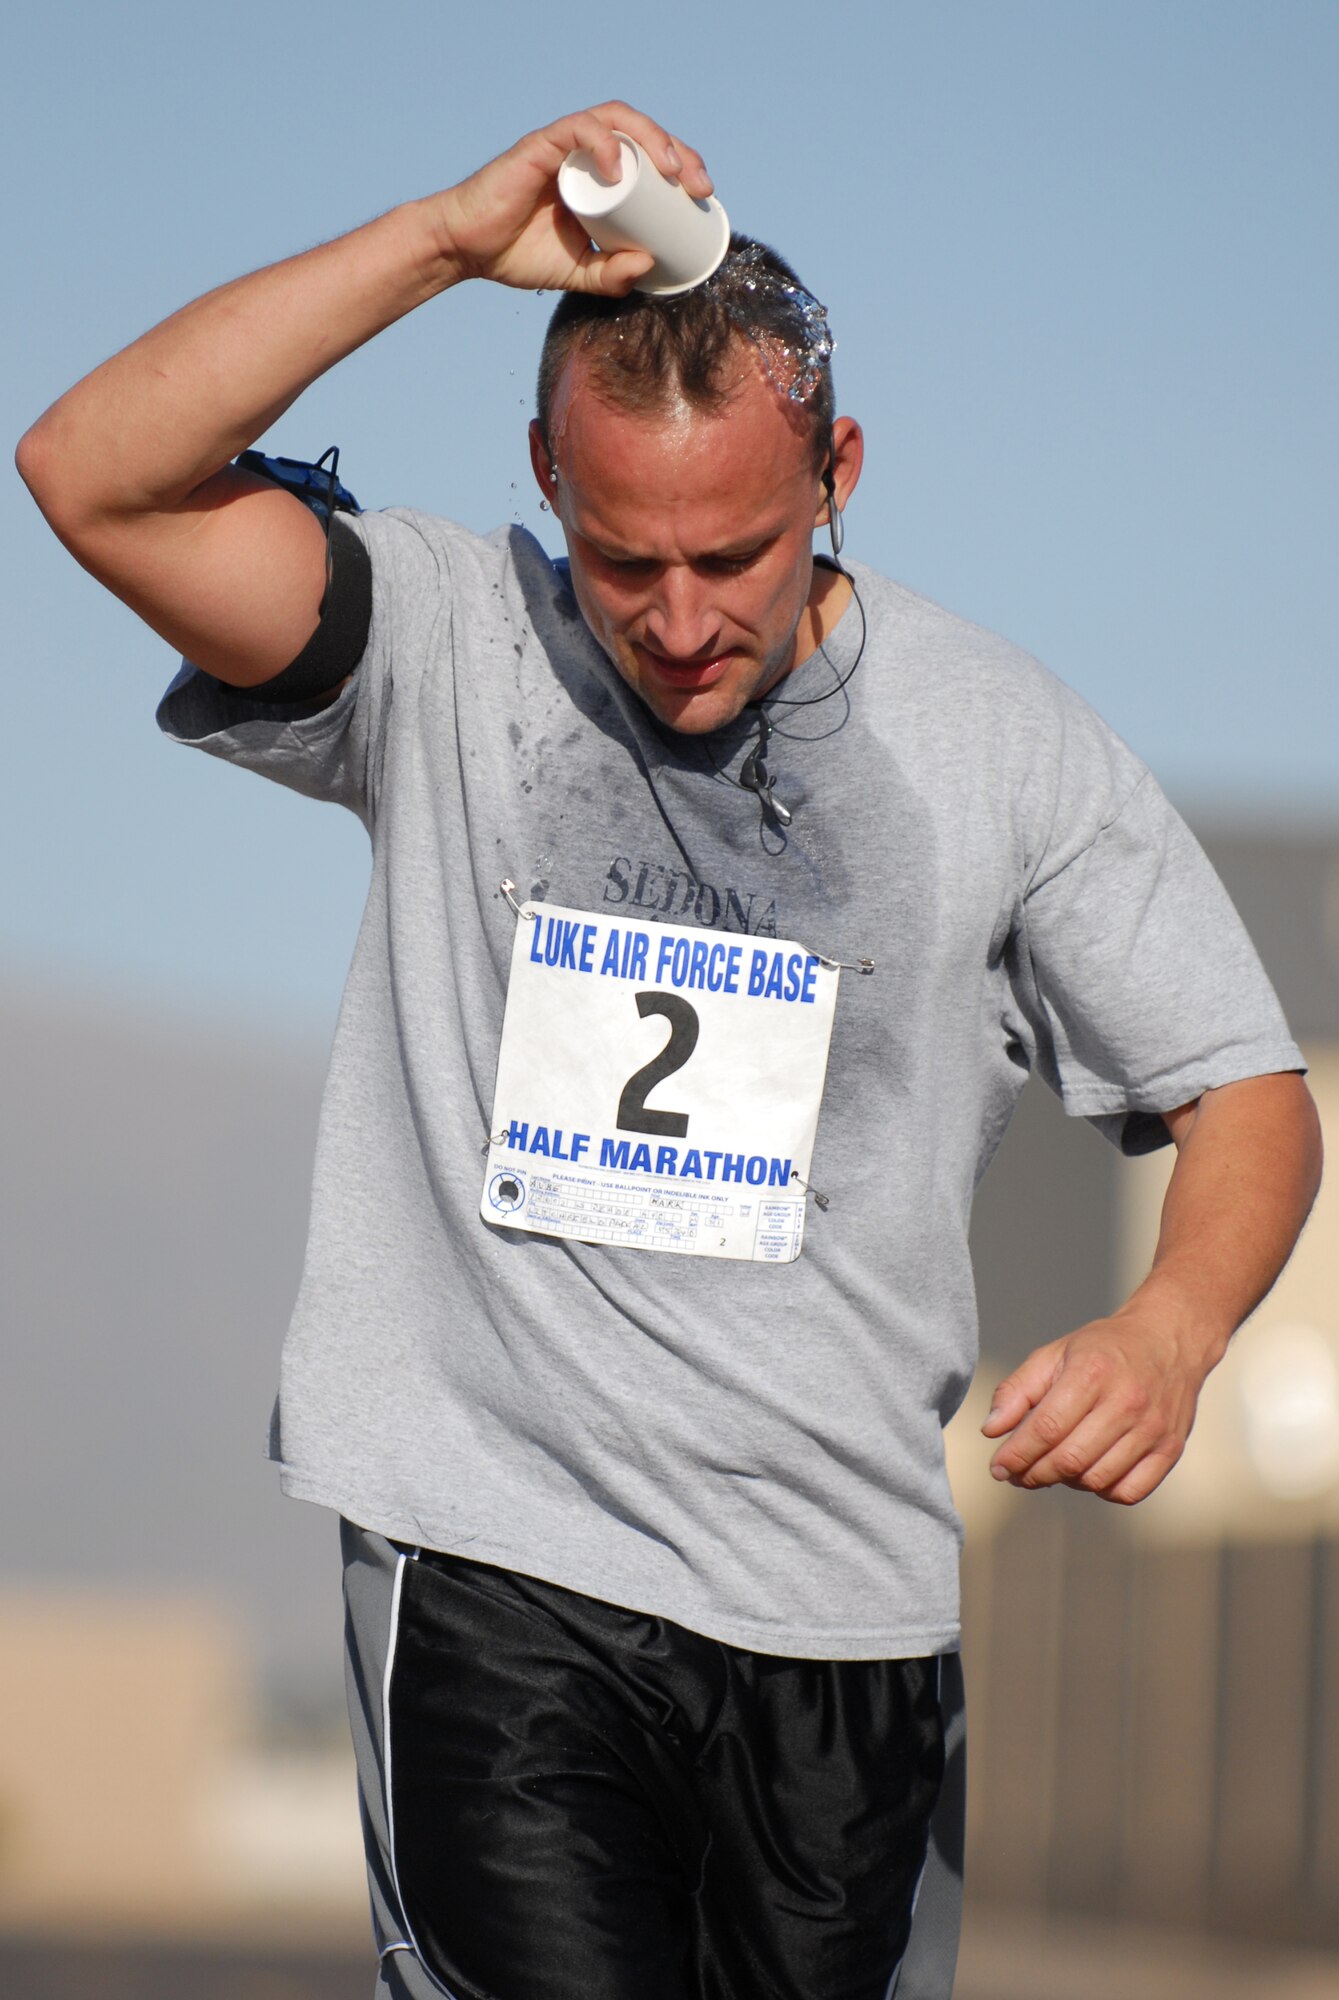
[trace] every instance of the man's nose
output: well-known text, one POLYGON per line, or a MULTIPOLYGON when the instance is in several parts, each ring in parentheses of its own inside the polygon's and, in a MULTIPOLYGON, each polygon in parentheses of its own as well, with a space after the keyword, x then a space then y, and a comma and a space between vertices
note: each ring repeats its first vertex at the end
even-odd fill
POLYGON ((708 582, 685 568, 667 567, 658 581, 645 624, 647 643, 671 659, 686 660, 709 657, 718 647, 721 619, 708 582))

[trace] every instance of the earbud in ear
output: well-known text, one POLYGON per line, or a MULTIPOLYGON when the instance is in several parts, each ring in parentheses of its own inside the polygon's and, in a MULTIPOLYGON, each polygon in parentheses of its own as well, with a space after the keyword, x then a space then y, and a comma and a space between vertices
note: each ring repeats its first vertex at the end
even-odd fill
POLYGON ((823 475, 822 482, 827 495, 829 519, 828 523, 833 557, 836 561, 840 556, 844 538, 842 513, 835 499, 835 477, 833 465, 830 461, 823 475))

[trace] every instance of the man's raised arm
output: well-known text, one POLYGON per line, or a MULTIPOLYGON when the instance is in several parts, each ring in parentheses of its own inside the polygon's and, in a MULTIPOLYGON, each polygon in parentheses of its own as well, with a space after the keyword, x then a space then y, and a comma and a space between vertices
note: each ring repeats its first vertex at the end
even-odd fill
POLYGON ((340 239, 223 286, 176 313, 77 384, 41 417, 18 445, 17 466, 47 519, 78 561, 191 661, 235 687, 254 686, 279 674, 315 631, 325 584, 324 534, 315 516, 291 495, 230 465, 321 373, 415 307, 466 278, 480 277, 520 288, 625 293, 654 260, 644 252, 597 253, 556 197, 557 169, 572 148, 588 147, 612 179, 619 173, 618 129, 638 139, 659 167, 699 197, 712 187, 699 156, 630 106, 615 102, 563 118, 532 134, 452 190, 401 206, 340 239))

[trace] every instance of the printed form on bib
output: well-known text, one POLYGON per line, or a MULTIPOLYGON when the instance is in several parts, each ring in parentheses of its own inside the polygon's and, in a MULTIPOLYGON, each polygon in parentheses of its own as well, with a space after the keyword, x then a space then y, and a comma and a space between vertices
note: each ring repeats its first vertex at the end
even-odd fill
POLYGON ((797 943, 613 919, 546 905, 525 904, 516 926, 481 1213, 489 1223, 582 1241, 703 1256, 790 1263, 801 1252, 807 1185, 826 1071, 839 977, 838 969, 797 943))

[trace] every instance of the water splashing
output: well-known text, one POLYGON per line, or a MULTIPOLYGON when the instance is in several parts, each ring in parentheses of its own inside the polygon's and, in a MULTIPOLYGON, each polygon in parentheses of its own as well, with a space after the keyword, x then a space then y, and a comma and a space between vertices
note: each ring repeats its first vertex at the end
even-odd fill
POLYGON ((757 350, 769 379, 791 402, 804 403, 812 397, 836 348, 825 306, 802 286, 769 268, 760 245, 749 244, 731 252, 709 282, 716 290, 727 313, 757 350))

